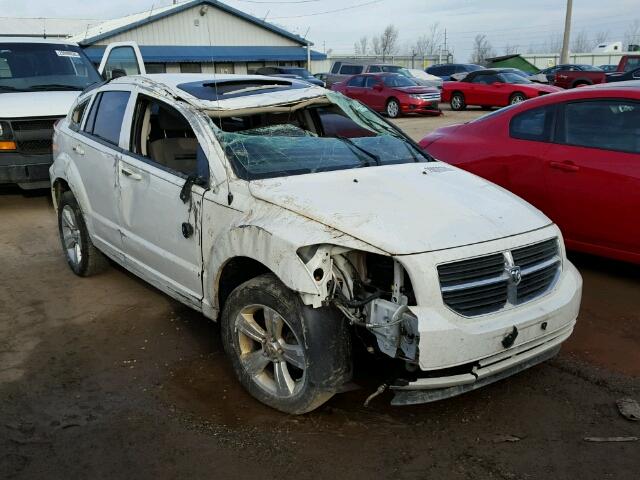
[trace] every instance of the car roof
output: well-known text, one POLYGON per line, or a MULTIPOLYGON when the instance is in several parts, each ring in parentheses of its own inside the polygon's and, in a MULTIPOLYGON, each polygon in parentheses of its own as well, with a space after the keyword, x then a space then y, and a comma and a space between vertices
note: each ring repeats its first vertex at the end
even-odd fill
POLYGON ((50 44, 54 44, 69 45, 78 46, 77 42, 70 41, 66 39, 54 38, 32 37, 0 37, 0 43, 29 43, 50 44))
POLYGON ((213 109, 220 110, 236 110, 240 108, 260 107, 299 101, 303 99, 309 99, 326 95, 327 89, 298 80, 288 78, 256 75, 216 74, 145 74, 143 75, 125 76, 114 79, 108 84, 132 84, 152 89, 157 88, 168 90, 178 98, 184 99, 194 106, 207 110, 213 109), (247 83, 259 87, 262 80, 264 84, 264 91, 249 90, 245 92, 241 89, 224 98, 222 93, 218 96, 217 91, 214 99, 201 98, 191 93, 196 89, 209 86, 202 85, 207 84, 225 85, 247 83), (291 84, 289 88, 282 84, 291 84), (286 87, 279 90, 278 86, 286 87))

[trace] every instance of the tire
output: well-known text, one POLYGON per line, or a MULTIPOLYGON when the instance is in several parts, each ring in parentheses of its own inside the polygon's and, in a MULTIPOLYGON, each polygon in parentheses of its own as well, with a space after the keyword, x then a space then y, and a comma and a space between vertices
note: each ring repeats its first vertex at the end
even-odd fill
POLYGON ((454 94, 453 92, 450 102, 451 110, 456 111, 461 111, 466 109, 466 104, 465 99, 463 94, 459 92, 455 92, 454 94))
POLYGON ((526 100, 527 99, 525 95, 519 92, 514 92, 511 96, 509 100, 509 105, 514 105, 522 102, 526 100))
POLYGON ((386 103, 385 111, 388 117, 392 118, 396 118, 400 116, 401 111, 399 102, 395 99, 394 100, 393 98, 388 100, 387 105, 386 103))
POLYGON ((87 277, 104 271, 108 265, 106 257, 93 245, 86 226, 82 212, 74 196, 69 190, 62 194, 58 208, 58 220, 59 234, 64 255, 71 270, 78 276, 87 277))
POLYGON ((351 377, 351 345, 346 320, 334 310, 327 307, 315 309, 303 305, 298 295, 287 288, 272 274, 265 274, 254 278, 237 287, 226 300, 221 319, 221 330, 224 349, 230 359, 236 375, 245 389, 256 399, 273 408, 289 414, 302 414, 313 410, 329 400, 351 377))

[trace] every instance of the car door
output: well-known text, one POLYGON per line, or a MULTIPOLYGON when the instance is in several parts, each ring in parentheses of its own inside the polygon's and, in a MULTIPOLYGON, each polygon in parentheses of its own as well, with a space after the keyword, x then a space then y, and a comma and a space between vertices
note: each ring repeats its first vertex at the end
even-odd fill
POLYGON ((114 72, 117 76, 130 75, 145 74, 146 71, 142 55, 138 46, 135 42, 115 42, 108 45, 104 53, 97 71, 107 80, 114 78, 114 72))
POLYGON ((553 198, 552 216, 569 239, 580 244, 620 251, 640 253, 640 224, 637 220, 640 209, 640 101, 610 98, 606 99, 575 101, 563 104, 559 112, 555 142, 547 153, 546 177, 549 190, 553 198))
POLYGON ((353 99, 366 103, 366 90, 364 86, 365 77, 361 75, 358 75, 351 78, 347 82, 345 92, 347 96, 353 99))
POLYGON ((122 241, 119 223, 119 189, 117 172, 117 156, 120 150, 119 142, 123 121, 131 93, 125 86, 108 86, 94 94, 81 128, 72 133, 70 155, 79 174, 86 201, 84 214, 89 224, 93 242, 100 248, 107 251, 118 258, 122 258, 122 241))
POLYGON ((201 223, 202 201, 209 175, 208 163, 190 124, 178 109, 155 97, 138 92, 131 114, 130 135, 123 136, 123 152, 120 157, 118 172, 121 189, 120 215, 123 234, 123 249, 127 257, 126 261, 132 270, 173 297, 194 306, 199 306, 202 298, 202 280, 201 223), (180 198, 187 181, 197 183, 185 191, 189 197, 180 198))
POLYGON ((500 83, 498 76, 492 73, 490 74, 477 74, 472 83, 472 99, 470 103, 477 105, 495 106, 500 105, 499 100, 500 93, 505 87, 505 83, 500 83))
POLYGON ((364 103, 374 110, 381 111, 385 109, 386 97, 383 91, 384 87, 383 82, 378 78, 374 76, 366 76, 364 86, 365 91, 364 98, 364 103))

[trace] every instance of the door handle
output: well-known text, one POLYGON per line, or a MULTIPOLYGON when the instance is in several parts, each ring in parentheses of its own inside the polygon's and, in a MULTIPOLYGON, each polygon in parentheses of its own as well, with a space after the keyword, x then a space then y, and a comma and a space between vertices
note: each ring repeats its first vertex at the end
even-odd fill
POLYGON ((575 172, 579 171, 580 168, 572 162, 568 161, 563 162, 551 161, 550 160, 549 165, 552 169, 553 168, 567 172, 575 172))
POLYGON ((84 155, 85 153, 84 149, 80 146, 82 145, 77 145, 73 147, 72 146, 72 150, 78 154, 79 155, 84 155))
POLYGON ((138 181, 142 180, 142 176, 139 174, 125 168, 121 168, 121 174, 132 180, 138 181))

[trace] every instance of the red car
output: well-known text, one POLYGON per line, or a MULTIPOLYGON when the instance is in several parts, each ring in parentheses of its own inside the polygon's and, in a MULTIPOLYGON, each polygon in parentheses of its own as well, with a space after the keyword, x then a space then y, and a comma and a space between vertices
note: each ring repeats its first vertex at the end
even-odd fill
POLYGON ((365 74, 353 76, 343 82, 336 83, 331 86, 332 90, 339 92, 368 106, 375 111, 386 113, 390 118, 395 118, 402 114, 419 113, 440 114, 439 104, 441 97, 439 90, 432 87, 419 86, 416 82, 400 74, 388 73, 380 74, 365 74))
POLYGON ((445 127, 428 134, 419 145, 434 157, 469 171, 500 185, 525 199, 544 212, 561 228, 568 248, 640 264, 640 82, 634 81, 579 88, 543 97, 490 113, 466 124, 445 127))
POLYGON ((493 69, 472 71, 460 81, 444 82, 442 92, 442 101, 450 103, 452 110, 462 110, 471 105, 480 106, 485 108, 494 107, 502 107, 512 104, 516 104, 528 99, 563 90, 557 87, 535 83, 509 70, 493 69))

